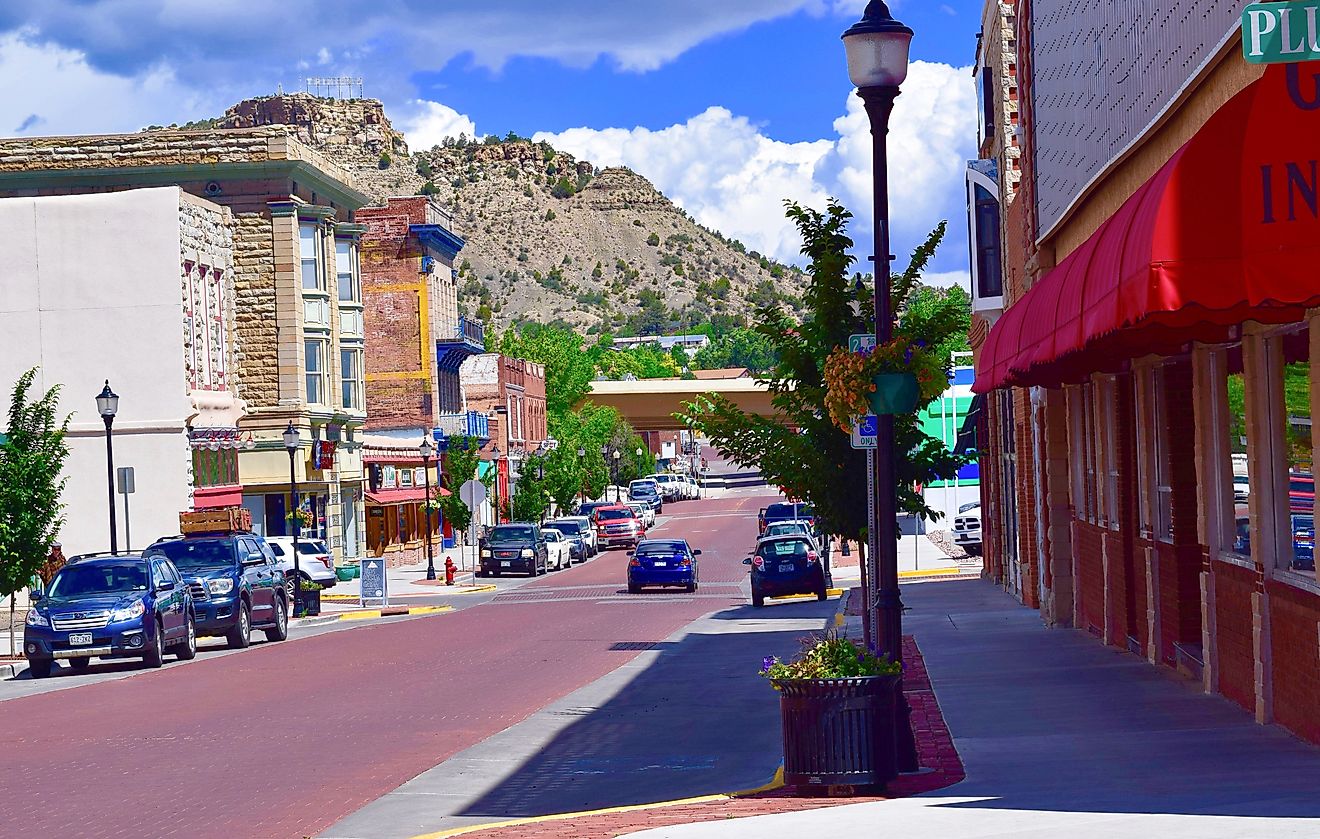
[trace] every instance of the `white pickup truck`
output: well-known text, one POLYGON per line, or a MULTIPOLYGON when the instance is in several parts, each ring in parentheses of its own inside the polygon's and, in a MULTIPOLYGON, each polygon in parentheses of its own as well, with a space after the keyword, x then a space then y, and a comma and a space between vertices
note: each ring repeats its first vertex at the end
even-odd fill
POLYGON ((977 504, 959 512, 955 517, 951 533, 955 544, 964 549, 969 556, 978 556, 982 554, 981 507, 977 504))

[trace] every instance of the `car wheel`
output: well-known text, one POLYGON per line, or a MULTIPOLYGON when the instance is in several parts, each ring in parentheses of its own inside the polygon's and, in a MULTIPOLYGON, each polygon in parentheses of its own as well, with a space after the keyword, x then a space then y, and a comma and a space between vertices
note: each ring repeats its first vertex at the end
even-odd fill
POLYGON ((90 657, 80 657, 80 658, 69 659, 69 663, 74 672, 79 673, 83 673, 87 671, 90 665, 91 659, 90 657))
POLYGON ((155 635, 154 642, 146 651, 143 656, 143 662, 146 667, 154 669, 162 667, 164 660, 164 638, 160 618, 155 619, 155 635))
POLYGON ((186 661, 194 659, 197 652, 197 646, 195 620, 193 615, 189 615, 186 624, 186 635, 185 640, 176 646, 173 651, 177 660, 186 661))
POLYGON ((752 595, 752 606, 758 608, 764 606, 764 595, 757 591, 753 590, 752 595))
POLYGON ((827 588, 823 587, 817 591, 816 594, 818 601, 824 601, 828 599, 828 593, 827 588))
POLYGON ((38 679, 50 677, 54 663, 52 659, 34 659, 29 661, 28 665, 29 673, 33 679, 38 679))
POLYGON ((240 609, 238 618, 233 628, 226 635, 228 646, 233 649, 242 649, 248 647, 250 643, 251 615, 249 605, 245 601, 240 603, 240 609))
POLYGON ((685 591, 691 593, 696 592, 697 588, 697 583, 694 581, 685 586, 685 591))
POLYGON ((629 583, 627 587, 629 593, 634 594, 641 593, 642 588, 638 585, 631 583, 629 583))
POLYGON ((288 624, 287 609, 285 603, 282 599, 277 599, 275 603, 275 626, 264 631, 267 642, 277 642, 285 640, 288 636, 288 624))

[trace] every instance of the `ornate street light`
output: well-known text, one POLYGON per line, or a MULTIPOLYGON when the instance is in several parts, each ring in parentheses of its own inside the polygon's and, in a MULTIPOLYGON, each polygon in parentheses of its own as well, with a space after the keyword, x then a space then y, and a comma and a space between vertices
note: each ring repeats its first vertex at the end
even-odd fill
POLYGON ((289 457, 290 470, 291 502, 290 507, 291 513, 293 544, 293 613, 296 617, 301 614, 301 603, 302 603, 299 541, 301 525, 295 463, 295 459, 300 446, 300 435, 291 420, 282 435, 284 445, 289 457))
POLYGON ((112 426, 117 413, 119 397, 111 390, 107 379, 101 392, 95 398, 98 412, 103 420, 106 432, 107 480, 110 536, 110 549, 112 554, 117 553, 117 529, 115 501, 113 447, 112 440, 113 435, 112 426))
POLYGON ((419 452, 423 460, 424 472, 424 498, 423 509, 425 520, 427 566, 426 580, 437 580, 433 557, 431 518, 431 502, 429 478, 430 468, 430 461, 435 452, 435 448, 429 436, 425 436, 419 447, 419 452))

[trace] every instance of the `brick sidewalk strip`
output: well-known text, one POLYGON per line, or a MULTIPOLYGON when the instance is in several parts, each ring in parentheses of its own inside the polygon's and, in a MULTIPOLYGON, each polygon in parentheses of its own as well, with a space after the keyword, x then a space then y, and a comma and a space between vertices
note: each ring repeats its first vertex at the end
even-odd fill
POLYGON ((482 839, 608 839, 628 833, 667 826, 816 809, 910 796, 947 787, 964 779, 964 770, 932 689, 921 653, 912 636, 904 636, 904 691, 912 710, 911 720, 922 766, 932 771, 897 778, 888 785, 885 795, 827 796, 814 790, 785 786, 761 792, 686 803, 662 804, 619 812, 604 812, 573 817, 548 817, 516 824, 481 826, 438 833, 434 837, 477 835, 482 839))

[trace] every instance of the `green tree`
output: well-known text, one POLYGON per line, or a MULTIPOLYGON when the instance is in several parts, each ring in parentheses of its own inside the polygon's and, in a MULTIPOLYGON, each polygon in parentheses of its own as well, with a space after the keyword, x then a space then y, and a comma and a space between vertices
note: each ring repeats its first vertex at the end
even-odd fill
POLYGON ((59 386, 53 387, 34 402, 29 397, 38 368, 32 368, 20 376, 12 391, 4 443, 0 444, 0 595, 10 597, 10 655, 14 654, 14 594, 27 586, 46 560, 64 522, 62 496, 66 480, 61 474, 69 452, 65 439, 70 418, 57 419, 59 386))
POLYGON ((567 413, 584 398, 590 390, 590 383, 595 375, 595 366, 591 355, 584 351, 583 338, 569 329, 532 323, 528 323, 519 328, 512 327, 503 334, 499 346, 499 351, 511 357, 525 359, 544 364, 546 368, 547 413, 551 416, 567 413))
POLYGON ((684 369, 691 366, 691 361, 685 349, 680 345, 676 345, 671 348, 669 354, 671 359, 680 372, 684 369))
POLYGON ((525 459, 519 469, 520 475, 512 498, 511 513, 514 520, 536 522, 543 517, 549 506, 550 497, 544 477, 537 478, 538 468, 544 470, 544 456, 534 455, 525 459))
MULTIPOLYGON (((763 376, 770 386, 779 417, 750 416, 721 396, 695 403, 680 417, 707 434, 724 456, 743 463, 756 464, 768 481, 813 504, 825 531, 855 540, 864 538, 867 525, 866 496, 855 489, 867 483, 865 454, 852 448, 847 434, 832 424, 825 408, 824 361, 836 347, 846 347, 850 333, 874 331, 873 312, 854 294, 849 269, 854 259, 848 253, 853 243, 845 233, 851 214, 832 199, 824 213, 788 202, 788 213, 804 239, 803 254, 809 258, 808 285, 803 297, 803 321, 795 324, 776 304, 757 311, 756 331, 770 341, 779 358, 763 376)), ((914 486, 952 477, 963 461, 919 429, 915 413, 895 417, 896 471, 899 509, 936 518, 914 486)), ((956 318, 908 313, 909 300, 946 229, 942 222, 913 253, 906 271, 890 276, 891 300, 899 315, 898 332, 940 348, 951 340, 956 318)))
POLYGON ((756 373, 762 373, 772 368, 778 359, 775 347, 769 338, 752 329, 736 328, 725 333, 708 345, 697 352, 693 360, 693 366, 702 369, 714 369, 736 367, 744 367, 756 373))
POLYGON ((449 437, 448 448, 443 457, 443 472, 440 484, 452 494, 448 496, 440 496, 438 502, 444 518, 459 532, 466 532, 472 521, 472 512, 459 496, 460 489, 465 482, 477 476, 478 466, 481 460, 479 440, 466 436, 449 437))

